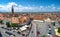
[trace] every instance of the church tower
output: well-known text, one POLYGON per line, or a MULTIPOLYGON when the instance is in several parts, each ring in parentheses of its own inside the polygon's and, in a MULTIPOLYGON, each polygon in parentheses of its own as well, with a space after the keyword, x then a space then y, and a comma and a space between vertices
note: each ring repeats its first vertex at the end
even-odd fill
POLYGON ((14 8, 12 4, 12 10, 11 8, 12 14, 14 14, 14 8))

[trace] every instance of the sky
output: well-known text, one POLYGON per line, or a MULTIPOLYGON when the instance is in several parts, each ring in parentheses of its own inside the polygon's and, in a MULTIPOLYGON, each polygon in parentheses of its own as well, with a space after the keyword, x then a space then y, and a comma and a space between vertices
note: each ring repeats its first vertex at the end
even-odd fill
POLYGON ((11 12, 11 8, 13 4, 14 7, 14 12, 60 12, 60 0, 0 0, 0 12, 11 12))

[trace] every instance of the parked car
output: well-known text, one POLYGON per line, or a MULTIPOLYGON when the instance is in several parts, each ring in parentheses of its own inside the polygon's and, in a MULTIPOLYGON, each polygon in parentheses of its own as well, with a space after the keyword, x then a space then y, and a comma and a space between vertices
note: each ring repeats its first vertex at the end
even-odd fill
POLYGON ((48 28, 51 28, 50 24, 49 26, 48 24, 48 28))
POLYGON ((7 28, 5 29, 11 31, 13 29, 9 28, 7 28))
POLYGON ((5 33, 9 35, 9 36, 14 35, 12 33, 5 31, 5 33))
POLYGON ((8 28, 7 30, 9 30, 8 28))
POLYGON ((18 32, 18 30, 14 29, 10 30, 13 32, 18 32))
POLYGON ((17 33, 20 34, 22 34, 18 31, 17 33))
POLYGON ((47 37, 50 37, 50 34, 47 34, 47 37))
POLYGON ((5 27, 0 27, 3 28, 5 27))
POLYGON ((9 36, 12 37, 14 37, 14 35, 9 36))
POLYGON ((52 32, 53 31, 49 30, 48 34, 52 34, 52 32))
POLYGON ((47 28, 50 30, 51 30, 51 28, 47 28))
POLYGON ((25 36, 25 34, 22 34, 22 36, 25 36))
POLYGON ((0 37, 2 37, 1 31, 0 33, 0 37))

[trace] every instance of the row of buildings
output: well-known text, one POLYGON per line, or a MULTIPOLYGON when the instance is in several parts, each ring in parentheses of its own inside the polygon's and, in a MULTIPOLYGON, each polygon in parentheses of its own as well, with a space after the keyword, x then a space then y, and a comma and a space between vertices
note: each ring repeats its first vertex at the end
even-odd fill
POLYGON ((49 19, 54 20, 55 20, 59 17, 60 19, 60 13, 36 13, 32 14, 34 13, 30 13, 26 14, 28 13, 24 14, 18 14, 14 13, 14 9, 12 5, 11 12, 12 13, 3 14, 5 13, 0 13, 0 20, 5 20, 6 19, 13 23, 20 23, 21 24, 27 21, 31 18, 33 18, 35 20, 45 20, 49 18, 49 19))
POLYGON ((7 14, 3 13, 0 13, 0 20, 7 20, 13 23, 21 24, 29 20, 29 17, 25 15, 15 14, 14 11, 14 9, 12 5, 11 13, 5 13, 7 14))

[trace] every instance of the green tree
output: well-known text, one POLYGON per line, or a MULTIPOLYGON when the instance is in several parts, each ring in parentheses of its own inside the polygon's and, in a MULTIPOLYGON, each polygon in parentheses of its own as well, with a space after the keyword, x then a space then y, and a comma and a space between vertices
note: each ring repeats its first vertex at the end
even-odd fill
POLYGON ((11 23, 11 27, 18 27, 18 24, 15 23, 11 23))
POLYGON ((3 20, 0 20, 1 25, 3 22, 3 20))
POLYGON ((58 29, 58 33, 60 33, 60 26, 58 29))
POLYGON ((10 22, 6 22, 7 27, 11 27, 10 22))
POLYGON ((51 23, 54 25, 52 26, 55 26, 55 22, 51 23))
POLYGON ((46 37, 46 35, 42 35, 41 37, 46 37))

